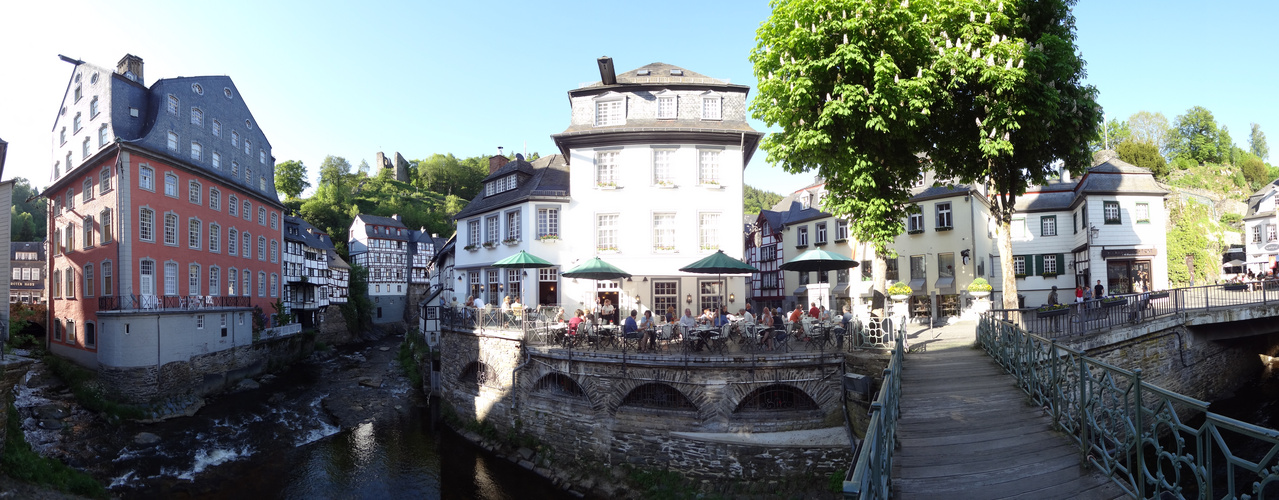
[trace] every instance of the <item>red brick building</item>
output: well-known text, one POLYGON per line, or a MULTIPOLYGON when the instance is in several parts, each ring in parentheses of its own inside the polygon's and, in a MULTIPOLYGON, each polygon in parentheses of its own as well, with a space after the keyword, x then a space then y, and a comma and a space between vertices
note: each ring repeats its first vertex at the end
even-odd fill
MULTIPOLYGON (((106 379, 132 387, 128 394, 144 400, 148 395, 167 393, 199 379, 201 369, 191 369, 202 357, 253 344, 253 307, 258 306, 269 319, 281 290, 282 207, 275 193, 271 149, 232 81, 226 76, 188 77, 160 80, 148 88, 143 84, 141 59, 127 54, 115 71, 76 61, 53 131, 53 182, 43 194, 49 199, 49 344, 52 352, 98 370, 106 379)), ((235 368, 222 362, 223 371, 235 368)))

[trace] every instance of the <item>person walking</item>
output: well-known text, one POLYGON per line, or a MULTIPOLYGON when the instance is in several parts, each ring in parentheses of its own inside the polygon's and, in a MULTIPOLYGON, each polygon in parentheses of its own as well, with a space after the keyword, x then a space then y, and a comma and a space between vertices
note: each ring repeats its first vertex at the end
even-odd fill
POLYGON ((1101 283, 1101 280, 1097 280, 1097 284, 1094 286, 1093 295, 1094 298, 1097 299, 1104 297, 1104 293, 1105 289, 1101 283))

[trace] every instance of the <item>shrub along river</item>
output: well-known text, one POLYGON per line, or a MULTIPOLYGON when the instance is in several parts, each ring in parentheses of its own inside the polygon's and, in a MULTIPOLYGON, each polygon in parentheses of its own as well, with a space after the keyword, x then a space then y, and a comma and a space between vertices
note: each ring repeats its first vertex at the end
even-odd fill
POLYGON ((395 357, 401 337, 394 336, 309 358, 276 375, 263 377, 259 386, 209 398, 195 415, 151 424, 129 423, 113 426, 77 408, 51 378, 37 374, 19 386, 17 404, 24 419, 24 432, 37 451, 58 457, 109 485, 111 495, 123 498, 287 498, 406 498, 559 498, 568 496, 539 476, 479 449, 450 431, 434 414, 424 398, 400 373, 395 357), (65 419, 49 418, 53 407, 71 415, 65 419))

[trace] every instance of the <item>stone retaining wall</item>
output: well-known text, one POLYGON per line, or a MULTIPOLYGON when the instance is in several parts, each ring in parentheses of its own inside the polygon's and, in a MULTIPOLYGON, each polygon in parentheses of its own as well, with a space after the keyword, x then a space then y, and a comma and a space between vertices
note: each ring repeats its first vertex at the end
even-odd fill
POLYGON ((274 367, 294 361, 307 354, 309 343, 300 334, 287 337, 263 340, 253 344, 195 356, 186 361, 169 362, 161 366, 122 368, 99 365, 98 380, 113 397, 128 403, 140 404, 168 398, 187 396, 202 396, 220 391, 243 379, 253 377, 274 367))
POLYGON ((349 329, 341 310, 341 306, 335 304, 323 308, 320 312, 320 323, 317 330, 317 341, 324 342, 330 345, 340 345, 351 341, 355 338, 353 332, 349 329))
POLYGON ((1279 334, 1275 334, 1226 340, 1207 340, 1183 327, 1178 326, 1089 350, 1085 354, 1104 362, 1125 369, 1142 369, 1142 380, 1168 390, 1194 398, 1209 401, 1229 396, 1242 385, 1254 379, 1266 366, 1260 357, 1279 341, 1279 334))

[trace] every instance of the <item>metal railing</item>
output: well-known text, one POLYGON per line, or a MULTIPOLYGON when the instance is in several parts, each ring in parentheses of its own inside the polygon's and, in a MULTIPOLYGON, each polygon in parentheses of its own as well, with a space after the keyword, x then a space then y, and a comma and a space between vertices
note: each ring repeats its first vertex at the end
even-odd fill
MULTIPOLYGON (((667 335, 658 324, 656 339, 657 349, 647 350, 646 354, 657 356, 695 356, 699 353, 726 354, 748 353, 754 356, 780 355, 795 352, 837 353, 870 348, 888 349, 893 337, 877 328, 869 328, 854 320, 845 328, 836 326, 796 330, 789 324, 768 331, 761 326, 735 325, 726 337, 721 332, 698 339, 676 327, 667 335), (773 348, 767 348, 771 335, 773 348)), ((441 307, 442 328, 483 332, 489 331, 521 335, 526 345, 584 351, 637 351, 641 346, 640 338, 622 338, 616 333, 605 335, 598 325, 591 334, 569 335, 566 326, 555 319, 559 309, 556 305, 527 308, 517 312, 494 309, 459 308, 441 307)), ((607 330, 621 329, 616 325, 608 325, 607 330)))
MULTIPOLYGON (((1279 431, 1256 426, 1207 411, 1209 403, 1190 398, 1142 381, 1142 370, 1129 371, 1093 359, 1042 336, 1027 333, 1017 324, 987 313, 979 322, 977 336, 979 344, 1008 372, 1015 377, 1018 385, 1051 415, 1055 425, 1071 437, 1080 447, 1081 459, 1108 476, 1129 495, 1140 498, 1273 498, 1279 495, 1279 431)), ((1211 290, 1192 289, 1210 299, 1217 293, 1211 290)))
POLYGON ((230 308, 251 307, 251 297, 247 296, 168 296, 146 295, 120 295, 98 297, 98 311, 166 311, 197 310, 219 308, 230 308))
POLYGON ((1228 283, 1135 294, 1116 295, 1089 301, 1082 304, 1068 303, 1063 309, 1043 310, 1039 308, 1009 309, 994 309, 989 312, 1000 319, 1017 325, 1028 332, 1052 338, 1091 334, 1119 326, 1132 325, 1185 312, 1210 310, 1279 303, 1279 279, 1244 283, 1228 283))
POLYGON ((896 430, 900 413, 901 385, 901 374, 904 361, 906 331, 903 323, 898 329, 893 341, 894 345, 888 367, 884 370, 881 388, 870 408, 870 417, 864 439, 856 450, 854 463, 844 482, 844 499, 888 499, 892 497, 891 483, 893 452, 897 445, 896 430))

